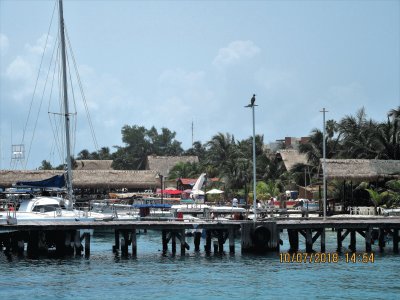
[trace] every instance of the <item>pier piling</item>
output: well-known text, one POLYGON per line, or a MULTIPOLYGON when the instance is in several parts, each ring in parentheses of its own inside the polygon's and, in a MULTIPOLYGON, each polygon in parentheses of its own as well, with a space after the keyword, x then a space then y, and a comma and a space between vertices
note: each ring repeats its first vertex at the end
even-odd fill
POLYGON ((131 230, 131 236, 132 252, 132 256, 136 256, 137 254, 137 240, 136 229, 134 226, 131 230))

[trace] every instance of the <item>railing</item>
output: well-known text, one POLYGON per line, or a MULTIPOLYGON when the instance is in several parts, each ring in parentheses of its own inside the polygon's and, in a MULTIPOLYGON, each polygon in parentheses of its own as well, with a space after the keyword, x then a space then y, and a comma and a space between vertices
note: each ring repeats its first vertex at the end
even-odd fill
POLYGON ((350 207, 350 215, 374 215, 375 213, 375 208, 373 207, 367 207, 360 206, 356 207, 350 207))

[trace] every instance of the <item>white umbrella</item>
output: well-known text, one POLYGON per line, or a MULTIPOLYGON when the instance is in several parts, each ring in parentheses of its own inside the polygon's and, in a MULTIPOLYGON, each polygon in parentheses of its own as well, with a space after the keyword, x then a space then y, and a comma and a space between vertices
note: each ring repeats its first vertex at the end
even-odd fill
POLYGON ((224 191, 217 189, 213 189, 211 190, 206 192, 206 194, 220 194, 224 193, 224 191))
POLYGON ((196 195, 204 195, 204 191, 200 190, 196 190, 194 191, 192 190, 191 194, 196 195))

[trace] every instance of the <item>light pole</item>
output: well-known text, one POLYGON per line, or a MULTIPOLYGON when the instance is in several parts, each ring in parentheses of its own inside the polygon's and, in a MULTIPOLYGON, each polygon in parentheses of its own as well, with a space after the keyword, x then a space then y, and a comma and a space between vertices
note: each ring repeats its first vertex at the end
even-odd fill
POLYGON ((255 103, 255 94, 253 94, 250 104, 244 107, 251 107, 252 109, 252 115, 253 135, 253 203, 254 217, 254 221, 255 223, 257 219, 257 215, 256 190, 256 160, 255 141, 255 105, 256 107, 255 103))
POLYGON ((326 138, 325 140, 326 133, 325 114, 327 112, 328 112, 324 107, 321 112, 323 113, 323 175, 324 197, 323 208, 324 212, 323 215, 323 219, 326 220, 326 215, 327 195, 326 176, 326 138))
POLYGON ((161 204, 163 204, 163 178, 164 176, 162 174, 158 173, 156 177, 157 178, 161 179, 160 180, 161 188, 161 204))

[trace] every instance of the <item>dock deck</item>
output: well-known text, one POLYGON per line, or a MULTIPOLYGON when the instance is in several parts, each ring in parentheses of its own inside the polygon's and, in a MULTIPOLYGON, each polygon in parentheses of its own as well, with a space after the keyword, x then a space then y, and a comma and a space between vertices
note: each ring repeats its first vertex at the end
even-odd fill
POLYGON ((324 220, 320 218, 298 218, 294 219, 286 218, 274 218, 261 220, 256 222, 249 220, 196 220, 192 221, 174 220, 142 220, 82 221, 78 219, 74 221, 25 221, 15 224, 0 224, 0 247, 9 251, 24 251, 24 246, 26 242, 31 253, 39 250, 44 247, 45 252, 51 247, 59 248, 60 253, 68 252, 65 245, 71 245, 77 255, 84 249, 80 242, 85 240, 85 254, 90 255, 90 234, 87 230, 110 230, 115 232, 115 244, 113 248, 117 251, 121 249, 121 253, 128 253, 128 246, 132 245, 132 255, 136 255, 136 231, 141 230, 145 231, 150 230, 161 231, 162 235, 163 253, 167 252, 170 240, 172 245, 172 252, 176 253, 176 239, 181 244, 181 255, 191 247, 186 243, 185 236, 188 231, 194 232, 195 251, 199 251, 202 232, 205 233, 205 244, 204 248, 207 253, 211 253, 211 245, 214 244, 214 252, 223 253, 223 244, 229 239, 229 251, 234 254, 234 241, 236 233, 241 229, 241 238, 242 252, 260 251, 278 251, 281 243, 280 233, 287 229, 291 252, 297 252, 299 248, 299 236, 305 237, 306 252, 313 252, 316 242, 320 241, 321 252, 325 252, 325 232, 327 228, 337 231, 337 251, 341 252, 343 239, 350 235, 350 249, 356 252, 356 236, 360 235, 365 241, 365 251, 370 252, 374 240, 378 240, 380 252, 384 249, 388 235, 392 236, 394 253, 398 253, 400 221, 400 217, 378 217, 350 218, 328 218, 324 220))

